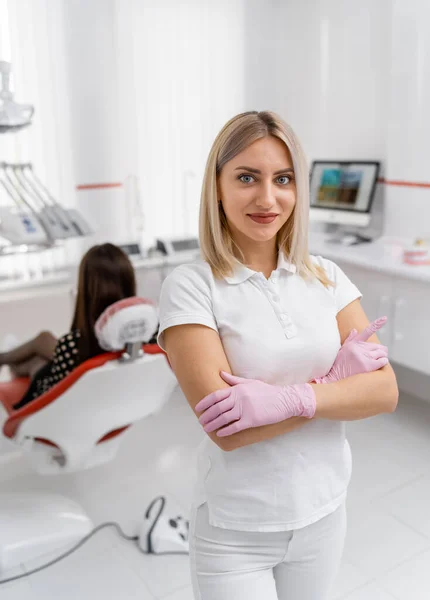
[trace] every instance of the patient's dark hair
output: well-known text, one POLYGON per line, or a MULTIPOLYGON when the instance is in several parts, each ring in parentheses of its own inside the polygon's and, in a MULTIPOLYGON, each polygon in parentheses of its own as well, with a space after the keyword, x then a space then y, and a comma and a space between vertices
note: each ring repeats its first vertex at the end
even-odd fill
POLYGON ((79 329, 81 334, 79 352, 82 361, 104 352, 99 345, 95 334, 94 327, 98 318, 105 309, 115 302, 136 295, 136 285, 134 269, 126 254, 118 247, 110 243, 94 246, 87 251, 80 262, 78 281, 78 289, 74 314, 71 329, 79 329))

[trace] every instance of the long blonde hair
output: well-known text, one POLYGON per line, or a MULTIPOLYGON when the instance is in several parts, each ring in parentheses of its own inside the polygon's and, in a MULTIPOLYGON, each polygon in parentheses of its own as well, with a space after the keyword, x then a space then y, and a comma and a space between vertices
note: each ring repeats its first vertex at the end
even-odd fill
POLYGON ((306 159, 300 143, 292 128, 283 121, 277 114, 267 111, 262 112, 253 111, 240 114, 231 119, 222 129, 214 141, 207 161, 201 195, 199 223, 199 233, 202 256, 210 265, 215 277, 221 278, 231 275, 237 262, 237 255, 243 259, 242 253, 232 238, 224 211, 218 200, 217 179, 224 165, 254 142, 269 135, 280 139, 287 146, 292 158, 296 184, 296 202, 292 215, 278 233, 278 251, 283 251, 290 262, 295 265, 298 273, 305 278, 317 278, 325 286, 333 285, 322 268, 311 261, 308 249, 309 185, 308 169, 306 159))

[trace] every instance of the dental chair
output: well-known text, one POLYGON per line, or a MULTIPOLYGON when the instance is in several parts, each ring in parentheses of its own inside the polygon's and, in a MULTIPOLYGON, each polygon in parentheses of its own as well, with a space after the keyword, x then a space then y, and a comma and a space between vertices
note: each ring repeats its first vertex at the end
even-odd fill
MULTIPOLYGON (((51 389, 19 410, 14 410, 13 406, 23 395, 29 384, 28 380, 18 379, 0 384, 0 402, 8 415, 3 430, 4 435, 21 448, 37 472, 44 475, 70 473, 94 467, 113 460, 129 428, 142 419, 158 412, 169 399, 177 383, 166 356, 158 346, 145 344, 156 331, 157 317, 155 308, 150 301, 140 298, 130 298, 118 302, 107 308, 97 321, 95 329, 99 344, 107 352, 84 362, 51 389)), ((83 537, 94 528, 91 520, 76 502, 60 496, 37 493, 6 494, 0 493, 0 572, 83 537)))

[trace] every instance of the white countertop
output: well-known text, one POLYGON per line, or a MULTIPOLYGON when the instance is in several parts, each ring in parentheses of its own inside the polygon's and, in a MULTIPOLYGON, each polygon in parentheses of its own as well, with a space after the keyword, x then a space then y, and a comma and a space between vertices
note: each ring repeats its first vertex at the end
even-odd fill
POLYGON ((62 270, 46 274, 42 277, 34 278, 11 279, 0 281, 0 302, 5 301, 9 301, 12 299, 11 295, 14 292, 22 292, 27 291, 28 294, 33 293, 38 290, 44 289, 51 286, 57 288, 58 286, 71 284, 72 280, 72 271, 62 270))
MULTIPOLYGON (((407 265, 402 262, 402 245, 401 241, 388 238, 381 238, 374 242, 350 246, 328 242, 325 234, 311 232, 309 238, 309 247, 312 254, 323 256, 336 262, 342 262, 400 277, 430 283, 430 266, 407 265)), ((74 281, 76 268, 49 273, 35 279, 13 279, 0 281, 0 301, 11 301, 13 292, 22 293, 31 293, 44 290, 48 287, 71 285, 74 281)), ((192 260, 198 255, 194 252, 168 257, 156 257, 136 259, 132 261, 135 269, 160 269, 172 267, 192 260)))
MULTIPOLYGON (((12 292, 25 292, 29 293, 39 289, 44 289, 51 286, 70 285, 74 284, 77 267, 49 272, 40 277, 16 279, 9 279, 0 281, 0 301, 10 301, 12 292)), ((198 256, 196 251, 191 252, 186 252, 172 256, 157 256, 146 258, 138 258, 132 259, 132 264, 136 270, 143 269, 159 269, 175 267, 182 263, 189 262, 198 256)))
POLYGON ((409 265, 402 262, 403 252, 403 245, 401 240, 394 240, 390 238, 381 238, 374 242, 348 246, 337 243, 328 242, 325 234, 317 233, 310 233, 309 240, 309 247, 311 254, 320 255, 336 262, 342 262, 408 279, 412 279, 430 283, 430 265, 409 265))

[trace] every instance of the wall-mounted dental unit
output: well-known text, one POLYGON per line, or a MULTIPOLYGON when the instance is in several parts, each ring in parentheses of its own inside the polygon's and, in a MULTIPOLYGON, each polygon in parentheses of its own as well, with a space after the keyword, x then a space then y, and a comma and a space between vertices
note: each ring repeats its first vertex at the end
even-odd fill
MULTIPOLYGON (((0 253, 10 253, 42 250, 56 245, 57 241, 91 234, 92 230, 79 212, 74 209, 66 209, 53 197, 47 187, 38 179, 31 163, 15 164, 0 161, 0 253)), ((0 74, 2 81, 2 88, 0 92, 0 133, 13 133, 31 124, 34 108, 30 105, 16 103, 10 90, 9 80, 11 68, 9 63, 0 60, 0 74)))
POLYGON ((0 61, 0 74, 2 85, 0 92, 0 133, 13 132, 21 129, 31 124, 31 122, 34 112, 34 107, 26 104, 19 104, 14 101, 14 96, 10 89, 10 80, 11 64, 5 61, 0 61))

